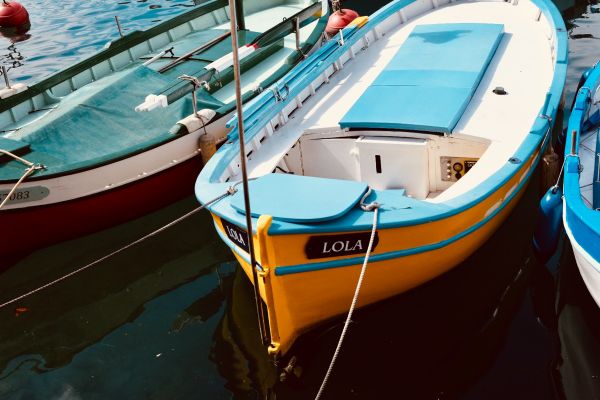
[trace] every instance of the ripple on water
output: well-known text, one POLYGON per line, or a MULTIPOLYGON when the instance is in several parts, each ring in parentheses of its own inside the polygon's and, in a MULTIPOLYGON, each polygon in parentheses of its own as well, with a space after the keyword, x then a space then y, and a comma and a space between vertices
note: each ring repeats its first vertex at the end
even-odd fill
POLYGON ((61 2, 46 0, 20 0, 29 12, 32 26, 26 37, 24 34, 0 38, 0 62, 9 68, 11 80, 31 84, 74 63, 85 59, 104 47, 107 42, 118 38, 118 33, 113 16, 118 15, 125 33, 146 29, 150 26, 184 12, 194 5, 193 0, 145 0, 114 2, 105 0, 65 0, 61 2))

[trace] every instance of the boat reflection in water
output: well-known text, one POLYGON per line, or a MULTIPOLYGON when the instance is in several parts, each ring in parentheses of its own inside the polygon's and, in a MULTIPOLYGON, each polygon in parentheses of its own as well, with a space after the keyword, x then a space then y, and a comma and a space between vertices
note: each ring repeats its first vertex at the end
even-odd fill
MULTIPOLYGON (((233 266, 226 263, 231 256, 210 231, 202 232, 193 229, 198 224, 209 224, 208 214, 197 214, 158 236, 148 240, 132 249, 43 291, 0 310, 0 398, 59 398, 67 393, 66 386, 83 398, 119 398, 126 391, 135 399, 148 392, 167 398, 179 379, 184 379, 189 375, 178 368, 171 368, 171 375, 164 371, 164 364, 153 362, 159 353, 170 353, 166 358, 177 358, 177 365, 198 364, 197 357, 202 353, 193 345, 204 347, 210 342, 210 329, 205 335, 193 333, 187 327, 191 324, 209 320, 220 311, 225 287, 229 284, 233 266), (160 379, 171 379, 173 383, 163 384, 160 379)), ((0 303, 40 286, 83 265, 136 238, 140 231, 149 231, 171 220, 194 206, 193 199, 187 199, 159 212, 128 224, 40 251, 0 274, 0 303)), ((201 369, 211 369, 207 359, 201 369)))
POLYGON ((558 283, 558 294, 557 311, 558 333, 560 341, 560 354, 555 364, 555 380, 558 386, 562 391, 562 398, 575 400, 582 399, 600 399, 600 334, 600 310, 589 293, 579 273, 570 245, 566 243, 560 262, 560 273, 558 283))
MULTIPOLYGON (((537 336, 533 339, 550 349, 546 360, 530 360, 527 351, 519 355, 505 354, 515 350, 506 348, 507 334, 523 338, 518 345, 528 347, 533 334, 520 331, 524 312, 532 312, 527 290, 535 263, 528 242, 532 229, 529 222, 535 208, 537 185, 532 185, 512 215, 491 240, 457 269, 419 288, 357 312, 327 387, 326 398, 373 398, 378 395, 397 393, 394 397, 411 399, 484 398, 509 398, 528 384, 527 392, 538 398, 552 398, 552 386, 547 367, 551 359, 552 342, 543 326, 532 327, 537 336), (515 376, 512 364, 497 367, 507 357, 530 370, 527 375, 515 376), (520 318, 519 326, 512 321, 520 318), (498 390, 498 381, 504 382, 498 390)), ((321 382, 340 334, 342 322, 315 329, 301 337, 290 351, 288 357, 280 361, 278 371, 273 368, 260 341, 252 288, 242 271, 237 268, 225 313, 215 334, 215 344, 211 352, 211 358, 227 381, 226 387, 240 398, 249 398, 251 391, 263 398, 305 399, 314 396, 321 382)), ((369 285, 369 274, 367 269, 364 285, 369 285)))

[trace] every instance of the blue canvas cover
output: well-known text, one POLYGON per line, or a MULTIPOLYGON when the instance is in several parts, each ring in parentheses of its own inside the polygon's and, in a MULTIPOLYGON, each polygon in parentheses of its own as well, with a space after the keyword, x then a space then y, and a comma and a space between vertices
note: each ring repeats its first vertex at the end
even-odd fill
POLYGON ((450 24, 417 25, 394 57, 340 121, 341 128, 361 128, 396 129, 442 133, 451 133, 463 114, 483 76, 502 38, 504 29, 502 24, 458 23, 450 24))
MULTIPOLYGON (((249 182, 249 190, 252 216, 269 215, 278 220, 292 222, 320 222, 338 218, 358 203, 367 190, 367 184, 360 182, 332 179, 286 174, 267 174, 249 182)), ((243 214, 245 213, 243 189, 234 194, 230 205, 237 211, 243 214)))

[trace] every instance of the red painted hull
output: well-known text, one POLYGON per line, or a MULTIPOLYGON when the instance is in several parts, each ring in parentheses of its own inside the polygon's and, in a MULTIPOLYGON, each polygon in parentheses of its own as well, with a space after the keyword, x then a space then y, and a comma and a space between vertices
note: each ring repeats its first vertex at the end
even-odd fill
POLYGON ((0 215, 0 225, 5 232, 0 242, 0 270, 9 266, 36 249, 98 231, 139 217, 166 206, 193 193, 194 182, 203 165, 199 156, 159 173, 149 176, 133 183, 94 195, 66 202, 43 206, 5 211, 0 215))

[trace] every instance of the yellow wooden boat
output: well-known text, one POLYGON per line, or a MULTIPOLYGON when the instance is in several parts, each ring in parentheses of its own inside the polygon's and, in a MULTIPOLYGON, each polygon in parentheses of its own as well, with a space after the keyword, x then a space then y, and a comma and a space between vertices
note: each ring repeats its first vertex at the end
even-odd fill
MULTIPOLYGON (((392 2, 367 19, 361 17, 244 109, 253 241, 256 252, 259 292, 267 311, 271 355, 285 354, 298 336, 315 325, 348 312, 365 255, 371 253, 357 306, 364 306, 412 289, 457 266, 483 244, 507 217, 523 192, 550 138, 553 122, 562 96, 567 64, 566 32, 562 18, 550 0, 479 1, 401 0, 392 2), (369 245, 376 210, 376 235, 369 245)), ((253 276, 248 248, 238 146, 234 120, 229 139, 204 168, 196 183, 196 196, 212 213, 217 231, 236 256, 251 281, 253 276), (234 187, 238 192, 213 203, 208 201, 234 187)))

